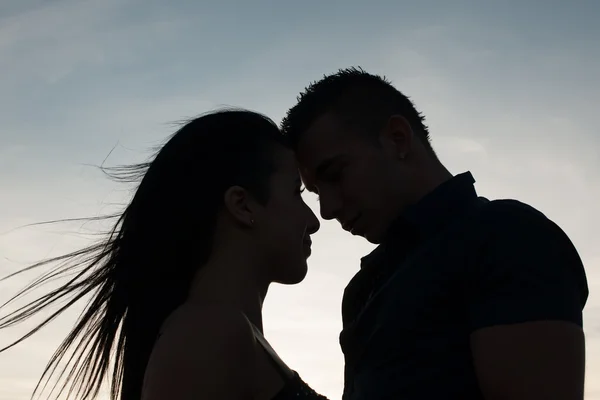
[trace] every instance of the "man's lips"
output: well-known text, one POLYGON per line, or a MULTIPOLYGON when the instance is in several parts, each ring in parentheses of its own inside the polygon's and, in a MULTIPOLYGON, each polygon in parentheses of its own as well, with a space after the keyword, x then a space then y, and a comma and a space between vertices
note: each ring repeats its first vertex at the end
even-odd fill
POLYGON ((344 230, 351 232, 354 226, 359 217, 359 215, 351 220, 343 223, 342 226, 344 230))

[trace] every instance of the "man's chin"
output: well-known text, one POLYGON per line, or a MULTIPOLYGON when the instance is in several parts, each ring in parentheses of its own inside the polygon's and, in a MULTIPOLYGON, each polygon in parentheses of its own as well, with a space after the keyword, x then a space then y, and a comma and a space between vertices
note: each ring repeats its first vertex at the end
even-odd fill
MULTIPOLYGON (((374 230, 362 229, 356 226, 350 229, 347 228, 342 225, 343 229, 354 236, 358 236, 364 238, 371 243, 376 245, 380 244, 383 240, 383 234, 374 230)), ((364 228, 364 226, 361 227, 364 228)))
POLYGON ((382 235, 375 232, 368 232, 360 234, 356 234, 354 235, 360 236, 364 238, 369 242, 376 245, 380 244, 382 241, 382 235))

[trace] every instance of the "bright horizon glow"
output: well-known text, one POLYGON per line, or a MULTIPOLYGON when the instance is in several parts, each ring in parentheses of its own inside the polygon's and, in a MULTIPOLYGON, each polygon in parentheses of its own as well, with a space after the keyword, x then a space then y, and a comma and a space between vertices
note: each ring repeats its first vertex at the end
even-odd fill
MULTIPOLYGON (((410 96, 427 118, 434 148, 445 165, 454 173, 472 171, 479 194, 488 198, 515 198, 537 207, 565 230, 578 249, 586 267, 591 294, 584 315, 587 344, 587 400, 600 400, 600 256, 598 227, 600 188, 600 142, 595 119, 600 100, 598 72, 600 68, 600 28, 596 22, 600 5, 590 1, 540 3, 530 0, 511 0, 493 5, 437 0, 418 2, 379 1, 371 4, 355 1, 327 3, 312 1, 271 5, 265 1, 167 4, 156 0, 114 0, 82 2, 73 0, 4 0, 0 6, 0 231, 0 277, 51 255, 57 255, 85 244, 84 229, 97 230, 101 226, 75 224, 13 229, 34 222, 105 214, 130 198, 128 189, 112 183, 86 164, 99 164, 117 144, 106 165, 137 162, 149 155, 145 150, 163 141, 174 129, 169 123, 226 105, 244 107, 264 113, 278 122, 306 84, 340 68, 357 65, 390 78, 398 89, 410 96)), ((341 325, 340 306, 343 289, 359 267, 359 259, 374 247, 363 240, 346 234, 335 222, 322 222, 321 231, 314 236, 307 280, 296 286, 273 285, 263 310, 266 336, 283 360, 316 390, 332 399, 340 399, 343 385, 343 358, 337 341, 341 325)), ((51 354, 72 326, 79 310, 73 310, 22 344, 0 356, 0 400, 27 400, 51 354)), ((0 304, 32 278, 28 276, 0 283, 0 304)), ((33 325, 0 331, 0 347, 33 325)), ((318 204, 309 193, 306 200, 318 215, 318 204)))

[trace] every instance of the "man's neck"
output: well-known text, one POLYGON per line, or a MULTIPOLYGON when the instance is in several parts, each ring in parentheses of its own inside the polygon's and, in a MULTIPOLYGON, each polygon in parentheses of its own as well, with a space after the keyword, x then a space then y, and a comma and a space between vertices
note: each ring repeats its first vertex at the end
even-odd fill
POLYGON ((434 191, 437 187, 453 178, 453 176, 447 168, 441 163, 438 162, 421 169, 422 173, 417 178, 416 182, 418 182, 417 186, 416 186, 414 203, 418 203, 422 199, 430 193, 434 191))

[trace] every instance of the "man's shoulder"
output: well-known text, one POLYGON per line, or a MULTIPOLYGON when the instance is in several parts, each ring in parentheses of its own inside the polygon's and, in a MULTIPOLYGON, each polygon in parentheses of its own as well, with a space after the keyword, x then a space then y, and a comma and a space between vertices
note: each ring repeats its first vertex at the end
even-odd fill
POLYGON ((513 250, 519 252, 521 258, 529 254, 537 257, 536 252, 548 251, 552 250, 556 252, 569 253, 569 257, 577 264, 581 263, 575 246, 565 231, 554 221, 548 217, 541 211, 530 205, 514 199, 502 199, 484 202, 479 205, 479 209, 474 219, 476 227, 478 244, 487 248, 494 248, 505 253, 513 250))
POLYGON ((533 206, 511 199, 491 201, 481 207, 477 222, 480 228, 478 240, 479 248, 474 251, 480 263, 483 262, 488 278, 499 276, 498 281, 502 281, 509 276, 514 279, 529 280, 541 287, 542 283, 552 286, 560 280, 562 285, 569 280, 578 291, 584 304, 588 294, 587 280, 583 262, 575 245, 565 231, 555 222, 533 206), (547 282, 543 282, 545 277, 547 282))
POLYGON ((531 205, 515 199, 500 199, 488 200, 484 198, 479 198, 473 210, 473 220, 479 230, 491 232, 497 232, 515 229, 519 229, 525 226, 532 227, 532 226, 541 227, 554 230, 561 228, 541 211, 531 205))
POLYGON ((542 212, 531 205, 523 202, 519 200, 507 198, 503 199, 494 199, 490 200, 483 197, 479 197, 476 204, 476 208, 479 212, 479 216, 486 218, 493 218, 511 216, 531 216, 541 218, 547 218, 542 212))

